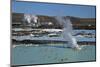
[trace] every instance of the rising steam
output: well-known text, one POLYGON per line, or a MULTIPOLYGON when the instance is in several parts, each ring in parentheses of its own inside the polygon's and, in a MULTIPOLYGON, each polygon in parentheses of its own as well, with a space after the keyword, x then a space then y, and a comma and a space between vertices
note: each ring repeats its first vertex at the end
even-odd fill
POLYGON ((75 38, 75 37, 72 36, 73 32, 72 24, 70 20, 70 18, 66 17, 62 17, 58 16, 55 18, 59 24, 63 26, 63 34, 62 32, 64 39, 66 39, 67 42, 68 40, 68 44, 65 46, 69 47, 74 48, 79 48, 79 47, 75 38))

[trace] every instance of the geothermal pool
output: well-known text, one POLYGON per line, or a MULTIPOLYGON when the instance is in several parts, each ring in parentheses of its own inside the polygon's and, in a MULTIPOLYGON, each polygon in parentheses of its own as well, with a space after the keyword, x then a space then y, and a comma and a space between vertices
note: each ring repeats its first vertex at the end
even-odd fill
POLYGON ((34 64, 38 64, 53 63, 57 63, 70 62, 85 61, 95 61, 95 56, 96 58, 95 53, 95 45, 86 45, 82 46, 79 46, 83 49, 79 50, 75 50, 70 48, 66 48, 54 46, 26 46, 28 47, 24 46, 17 46, 16 48, 12 48, 12 58, 11 56, 12 61, 12 65, 21 65, 34 64))

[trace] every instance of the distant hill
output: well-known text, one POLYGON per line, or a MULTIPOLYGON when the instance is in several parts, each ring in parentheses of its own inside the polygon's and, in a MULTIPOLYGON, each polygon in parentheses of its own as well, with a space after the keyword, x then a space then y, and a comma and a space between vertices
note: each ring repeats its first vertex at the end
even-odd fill
MULTIPOLYGON (((82 18, 70 16, 66 16, 64 17, 69 17, 73 25, 73 28, 76 29, 95 29, 96 27, 95 28, 96 24, 96 18, 82 18)), ((58 21, 53 17, 55 16, 47 16, 41 15, 37 15, 38 17, 38 23, 39 21, 42 25, 45 24, 43 25, 45 26, 40 26, 40 28, 62 28, 62 26, 56 22, 58 21), (48 25, 49 26, 45 25, 46 24, 48 24, 50 21, 52 24, 53 25, 48 25)), ((13 26, 18 26, 19 25, 20 26, 22 24, 24 16, 24 13, 12 13, 12 26, 15 27, 13 26)))

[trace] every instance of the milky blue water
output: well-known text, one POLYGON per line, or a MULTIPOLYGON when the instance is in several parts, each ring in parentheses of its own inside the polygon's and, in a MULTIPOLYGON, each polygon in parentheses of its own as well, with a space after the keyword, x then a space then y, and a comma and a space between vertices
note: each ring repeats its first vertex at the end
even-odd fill
POLYGON ((58 46, 27 46, 29 47, 23 46, 19 46, 15 48, 12 48, 12 56, 11 54, 12 58, 11 56, 12 61, 12 65, 20 65, 35 64, 39 64, 52 63, 56 63, 69 62, 84 61, 89 61, 93 60, 91 61, 95 60, 95 45, 84 45, 86 46, 81 46, 82 48, 81 50, 77 50, 69 48, 66 48, 58 46))

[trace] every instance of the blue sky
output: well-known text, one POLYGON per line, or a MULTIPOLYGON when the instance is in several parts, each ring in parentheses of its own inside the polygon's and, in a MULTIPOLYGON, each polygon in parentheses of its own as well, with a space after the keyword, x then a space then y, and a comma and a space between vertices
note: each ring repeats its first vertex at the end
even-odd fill
POLYGON ((85 6, 75 5, 71 5, 57 4, 42 3, 36 2, 22 2, 16 1, 18 2, 14 1, 12 3, 12 12, 21 13, 26 13, 38 15, 42 15, 55 16, 72 16, 84 18, 95 18, 95 14, 96 10, 95 11, 95 6, 85 6))

